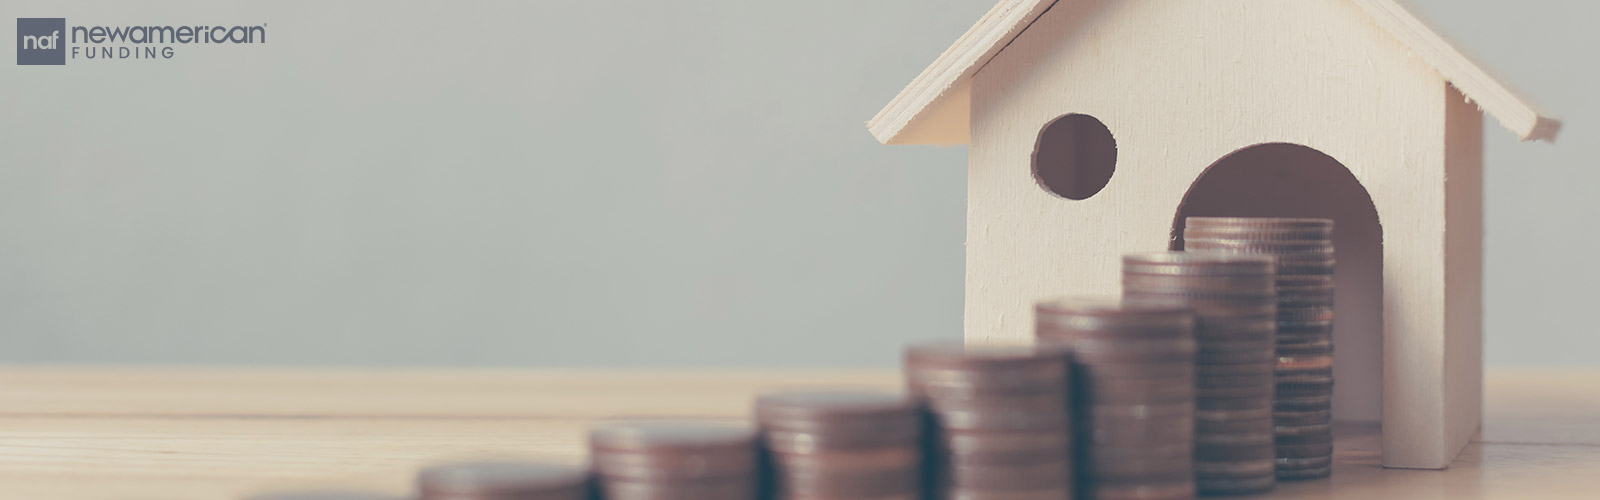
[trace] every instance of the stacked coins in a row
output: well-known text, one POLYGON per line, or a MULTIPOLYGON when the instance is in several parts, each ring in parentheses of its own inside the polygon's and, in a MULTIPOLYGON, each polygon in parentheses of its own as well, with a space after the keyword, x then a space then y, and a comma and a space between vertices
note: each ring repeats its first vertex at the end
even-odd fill
POLYGON ((922 417, 916 401, 908 395, 883 392, 857 391, 795 391, 767 394, 757 397, 755 412, 771 462, 772 496, 774 500, 915 500, 921 497, 922 448, 922 417))
POLYGON ((1193 498, 1196 490, 1194 475, 1195 357, 1194 316, 1186 306, 1169 301, 1121 301, 1114 299, 1058 299, 1036 305, 1036 335, 1041 343, 1061 343, 1073 349, 1074 417, 1076 425, 1078 498, 1087 500, 1104 499, 1181 500, 1193 498))
POLYGON ((966 345, 959 341, 914 344, 905 351, 905 374, 909 391, 923 401, 929 416, 930 486, 938 499, 953 500, 983 499, 1056 500, 1072 497, 1072 449, 1069 386, 1069 351, 1061 346, 966 345))
POLYGON ((1185 248, 1191 250, 1221 251, 1267 255, 1276 258, 1277 322, 1277 383, 1274 414, 1277 452, 1277 474, 1280 479, 1305 479, 1325 477, 1330 475, 1333 449, 1331 428, 1333 377, 1333 349, 1334 247, 1332 239, 1333 221, 1324 219, 1252 218, 1213 218, 1189 217, 1184 232, 1185 248))
POLYGON ((423 469, 417 476, 418 500, 587 500, 591 494, 590 476, 586 469, 562 465, 527 462, 470 462, 434 466, 423 469))
POLYGON ((1202 252, 1162 252, 1126 255, 1123 262, 1123 287, 1126 300, 1176 300, 1191 307, 1196 316, 1196 351, 1195 471, 1197 490, 1204 494, 1244 494, 1271 490, 1276 484, 1273 421, 1276 302, 1273 259, 1263 256, 1202 252))
POLYGON ((605 498, 611 500, 747 500, 757 495, 758 483, 756 431, 748 425, 729 422, 661 419, 610 422, 596 426, 589 434, 591 457, 599 488, 605 498))

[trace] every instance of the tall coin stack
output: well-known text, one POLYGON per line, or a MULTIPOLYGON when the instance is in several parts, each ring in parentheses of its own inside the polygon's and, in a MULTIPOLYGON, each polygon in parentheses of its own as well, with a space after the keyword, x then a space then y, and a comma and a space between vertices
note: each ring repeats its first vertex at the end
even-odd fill
POLYGON ((1277 453, 1277 474, 1279 479, 1310 479, 1330 476, 1332 459, 1331 406, 1333 385, 1334 247, 1332 240, 1333 221, 1326 219, 1189 217, 1183 237, 1186 249, 1260 254, 1275 257, 1277 262, 1277 392, 1274 411, 1277 453))
POLYGON ((1182 303, 1121 301, 1113 299, 1057 299, 1036 304, 1036 336, 1041 344, 1063 344, 1073 349, 1073 416, 1076 426, 1078 498, 1089 500, 1102 499, 1183 500, 1194 498, 1196 488, 1194 469, 1195 365, 1194 314, 1182 303))
POLYGON ((418 500, 585 500, 591 496, 590 474, 585 469, 560 465, 525 462, 469 462, 440 465, 424 468, 417 477, 418 500))
POLYGON ((771 463, 774 500, 919 500, 923 461, 921 445, 923 430, 920 407, 912 397, 904 394, 864 391, 795 391, 766 394, 756 398, 755 413, 771 463))
POLYGON ((746 424, 672 419, 620 421, 602 424, 591 430, 589 437, 591 457, 603 498, 610 500, 747 500, 756 496, 758 488, 756 431, 746 424))
POLYGON ((922 401, 931 417, 928 448, 931 452, 929 470, 937 500, 1060 500, 1072 497, 1072 461, 1068 350, 1060 346, 967 345, 957 340, 915 344, 906 349, 904 359, 908 390, 922 401))
POLYGON ((1123 262, 1124 300, 1176 300, 1189 306, 1196 314, 1196 350, 1195 472, 1197 488, 1201 494, 1243 494, 1270 491, 1276 483, 1273 420, 1276 302, 1273 259, 1264 256, 1203 252, 1162 252, 1125 255, 1123 262))

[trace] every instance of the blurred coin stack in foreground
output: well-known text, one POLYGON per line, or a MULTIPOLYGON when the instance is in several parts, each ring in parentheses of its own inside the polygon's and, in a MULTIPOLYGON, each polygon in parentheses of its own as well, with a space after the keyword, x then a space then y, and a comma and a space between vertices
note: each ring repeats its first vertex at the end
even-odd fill
POLYGON ((936 492, 935 498, 945 500, 1060 500, 1072 497, 1072 450, 1068 350, 1061 346, 966 345, 958 340, 917 344, 906 349, 904 359, 908 390, 923 402, 931 418, 928 438, 930 487, 936 492))
MULTIPOLYGON (((522 462, 471 462, 441 465, 425 468, 417 476, 418 500, 584 500, 590 497, 590 479, 587 470, 570 466, 522 462)), ((343 497, 329 497, 328 500, 343 497)))
POLYGON ((1327 219, 1190 217, 1186 221, 1184 240, 1185 248, 1192 251, 1216 251, 1266 255, 1276 259, 1277 325, 1276 395, 1274 412, 1277 454, 1277 474, 1280 479, 1305 479, 1325 477, 1331 473, 1332 454, 1331 407, 1333 385, 1334 247, 1332 239, 1333 221, 1327 219))
POLYGON ((318 491, 307 490, 309 491, 287 491, 256 494, 242 497, 242 500, 411 500, 396 496, 354 491, 338 491, 334 490, 318 491))
POLYGON ((1078 498, 1086 500, 1106 499, 1183 500, 1195 497, 1194 465, 1195 367, 1194 316, 1184 304, 1170 301, 1129 302, 1110 299, 1062 299, 1042 302, 1036 305, 1036 336, 1041 344, 1064 344, 1073 350, 1073 417, 1076 425, 1078 498))
POLYGON ((1196 390, 1194 469, 1198 492, 1205 494, 1240 494, 1270 491, 1276 483, 1273 420, 1276 302, 1273 259, 1265 256, 1204 252, 1158 252, 1126 255, 1123 260, 1123 299, 1133 301, 1179 301, 1195 312, 1195 364, 1196 390))
POLYGON ((747 500, 755 497, 758 488, 756 431, 744 423, 663 419, 622 421, 603 424, 591 430, 589 438, 592 459, 600 491, 607 500, 747 500))
POLYGON ((792 391, 761 395, 756 399, 755 412, 771 462, 773 500, 916 500, 920 498, 920 485, 923 462, 921 444, 923 429, 920 408, 914 399, 904 394, 867 391, 792 391))

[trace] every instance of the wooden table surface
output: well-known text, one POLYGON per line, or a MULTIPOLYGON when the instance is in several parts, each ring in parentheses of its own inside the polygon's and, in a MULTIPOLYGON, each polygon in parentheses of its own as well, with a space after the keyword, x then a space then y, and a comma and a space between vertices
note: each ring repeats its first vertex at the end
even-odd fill
MULTIPOLYGON (((303 487, 353 487, 402 492, 418 465, 444 460, 483 457, 544 457, 575 462, 582 459, 584 429, 597 418, 624 415, 745 417, 753 394, 770 388, 821 386, 899 386, 898 374, 887 371, 732 371, 710 372, 473 370, 388 370, 0 367, 0 499, 51 500, 100 499, 227 500, 248 492, 303 487)), ((1487 374, 1486 419, 1481 435, 1447 471, 1388 470, 1379 467, 1378 429, 1356 425, 1341 427, 1333 479, 1283 484, 1274 493, 1256 498, 1453 499, 1478 498, 1600 498, 1600 370, 1492 370, 1487 374)))

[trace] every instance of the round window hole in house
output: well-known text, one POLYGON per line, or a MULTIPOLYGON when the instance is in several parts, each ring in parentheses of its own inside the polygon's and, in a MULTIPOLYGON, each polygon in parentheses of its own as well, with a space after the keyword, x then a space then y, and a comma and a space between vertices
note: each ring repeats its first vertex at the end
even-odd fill
POLYGON ((1108 183, 1114 172, 1117 155, 1115 140, 1108 128, 1098 119, 1084 114, 1067 114, 1048 123, 1041 131, 1034 152, 1032 169, 1035 179, 1042 188, 1067 199, 1084 200, 1100 192, 1108 183))

